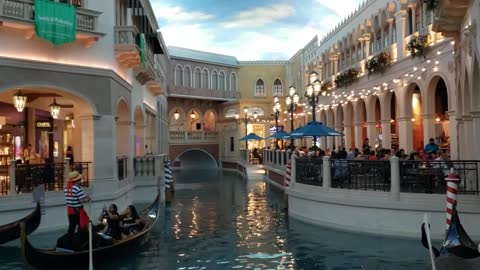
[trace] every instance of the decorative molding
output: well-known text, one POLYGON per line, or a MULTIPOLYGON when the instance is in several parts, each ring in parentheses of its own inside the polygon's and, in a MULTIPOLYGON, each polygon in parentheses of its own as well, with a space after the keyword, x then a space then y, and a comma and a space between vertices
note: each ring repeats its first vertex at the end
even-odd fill
POLYGON ((239 61, 239 65, 242 66, 246 66, 263 65, 287 65, 290 63, 287 61, 267 61, 262 60, 258 61, 239 61))

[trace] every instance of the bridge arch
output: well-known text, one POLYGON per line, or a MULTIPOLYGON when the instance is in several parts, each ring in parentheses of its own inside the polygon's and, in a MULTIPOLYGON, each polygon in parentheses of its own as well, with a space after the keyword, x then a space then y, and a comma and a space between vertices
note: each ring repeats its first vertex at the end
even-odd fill
POLYGON ((185 150, 179 154, 174 158, 174 165, 184 168, 188 168, 217 169, 218 165, 217 159, 208 151, 204 149, 200 148, 191 148, 185 150))

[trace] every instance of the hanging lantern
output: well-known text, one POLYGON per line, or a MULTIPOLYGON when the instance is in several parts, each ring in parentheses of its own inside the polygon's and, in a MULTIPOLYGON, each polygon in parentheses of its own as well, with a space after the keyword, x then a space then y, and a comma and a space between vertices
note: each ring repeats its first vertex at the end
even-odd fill
POLYGON ((174 113, 174 116, 175 120, 178 120, 180 116, 180 114, 177 109, 174 113))
POLYGON ((196 117, 196 116, 193 110, 192 111, 190 114, 190 117, 193 121, 196 117))
POLYGON ((27 96, 23 95, 22 94, 20 90, 16 95, 13 96, 13 102, 14 106, 17 110, 18 112, 22 112, 26 105, 27 101, 27 96))
POLYGON ((50 111, 51 114, 54 119, 57 119, 60 113, 60 109, 61 109, 60 105, 56 103, 56 100, 55 97, 53 103, 49 105, 50 111))

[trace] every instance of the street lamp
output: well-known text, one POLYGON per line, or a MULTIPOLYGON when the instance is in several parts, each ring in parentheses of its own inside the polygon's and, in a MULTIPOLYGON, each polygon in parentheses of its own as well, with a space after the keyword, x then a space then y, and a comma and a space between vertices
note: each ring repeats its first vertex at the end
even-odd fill
MULTIPOLYGON (((235 113, 235 118, 238 124, 239 123, 245 123, 245 136, 249 135, 248 134, 248 124, 251 120, 248 117, 248 110, 250 110, 246 107, 244 107, 244 115, 243 119, 240 119, 240 117, 239 113, 235 113)), ((257 121, 256 120, 258 116, 257 112, 254 112, 253 115, 253 121, 257 121)), ((246 149, 248 149, 248 140, 246 140, 246 149)))
MULTIPOLYGON (((321 93, 321 82, 318 78, 318 74, 314 71, 310 73, 309 77, 310 81, 308 85, 306 87, 306 91, 305 96, 308 100, 308 104, 312 107, 312 113, 313 121, 316 121, 316 106, 320 98, 320 95, 324 96, 327 95, 325 91, 321 93)), ((313 138, 314 144, 315 149, 316 147, 316 136, 314 136, 313 138)))
MULTIPOLYGON (((293 131, 294 127, 294 113, 299 102, 299 96, 294 86, 289 87, 289 96, 286 97, 286 103, 288 112, 290 112, 290 118, 291 132, 293 131)), ((290 146, 293 150, 295 146, 294 145, 294 139, 291 135, 291 141, 290 146)))
MULTIPOLYGON (((280 115, 281 107, 281 105, 279 101, 279 97, 275 96, 277 97, 274 97, 274 104, 273 109, 275 121, 275 132, 278 133, 278 119, 280 115)), ((278 148, 278 139, 276 139, 275 142, 275 148, 278 148)))

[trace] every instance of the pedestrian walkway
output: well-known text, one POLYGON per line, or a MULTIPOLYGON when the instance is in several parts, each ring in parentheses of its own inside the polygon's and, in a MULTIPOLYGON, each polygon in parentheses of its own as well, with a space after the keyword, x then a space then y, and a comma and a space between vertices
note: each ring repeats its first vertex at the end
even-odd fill
POLYGON ((263 165, 250 165, 250 164, 246 166, 247 174, 247 178, 250 179, 256 180, 260 180, 264 179, 265 173, 265 169, 264 171, 263 165))

